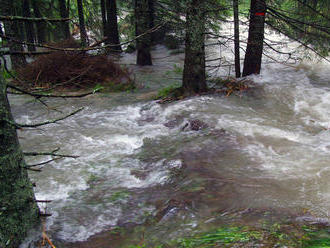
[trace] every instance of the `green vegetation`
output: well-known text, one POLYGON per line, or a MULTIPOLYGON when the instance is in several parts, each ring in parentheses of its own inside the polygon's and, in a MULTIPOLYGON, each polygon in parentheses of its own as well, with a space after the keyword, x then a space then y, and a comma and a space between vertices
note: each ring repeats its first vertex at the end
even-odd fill
POLYGON ((213 232, 207 233, 189 238, 182 239, 178 241, 178 247, 183 248, 191 248, 198 247, 202 248, 219 246, 224 247, 238 243, 241 244, 247 243, 251 241, 257 240, 261 240, 263 236, 261 232, 252 230, 248 230, 248 228, 232 227, 227 227, 223 228, 220 228, 213 232))
POLYGON ((173 84, 169 86, 159 90, 157 95, 156 99, 160 99, 165 98, 170 96, 179 88, 178 84, 173 84))

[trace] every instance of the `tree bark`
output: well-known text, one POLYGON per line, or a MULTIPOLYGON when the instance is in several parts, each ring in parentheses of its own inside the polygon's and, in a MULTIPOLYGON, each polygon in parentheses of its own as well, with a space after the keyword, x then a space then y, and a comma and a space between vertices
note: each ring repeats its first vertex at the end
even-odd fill
POLYGON ((266 5, 265 0, 251 0, 250 15, 250 19, 248 41, 247 48, 245 56, 243 74, 243 76, 247 76, 253 74, 260 74, 262 58, 263 47, 264 35, 264 25, 265 21, 266 5))
POLYGON ((117 46, 110 47, 110 50, 121 51, 122 51, 120 44, 117 19, 117 13, 116 0, 106 0, 106 15, 107 19, 106 30, 106 35, 108 38, 106 42, 106 44, 119 45, 117 46))
POLYGON ((183 76, 183 82, 182 86, 185 94, 192 94, 204 92, 207 90, 206 80, 205 63, 205 43, 204 45, 205 37, 205 0, 190 0, 187 7, 186 20, 186 27, 185 50, 185 56, 183 76))
POLYGON ((1 72, 0 74, 0 200, 0 247, 17 248, 26 236, 30 228, 38 222, 39 218, 39 211, 34 197, 33 188, 28 176, 25 166, 24 157, 19 144, 15 126, 13 125, 14 121, 11 112, 6 93, 6 86, 1 72))
MULTIPOLYGON (((26 21, 24 22, 26 37, 28 42, 33 44, 34 42, 35 44, 35 37, 36 37, 35 33, 34 24, 31 22, 26 21)), ((30 0, 23 0, 22 5, 23 17, 31 17, 30 0)), ((36 49, 34 45, 28 45, 28 50, 31 51, 36 51, 36 49)))
MULTIPOLYGON (((21 39, 20 35, 23 32, 19 32, 18 27, 18 22, 4 21, 3 20, 4 25, 5 33, 8 37, 12 37, 19 40, 21 39)), ((11 16, 15 15, 15 11, 14 7, 13 2, 12 0, 6 0, 1 2, 0 8, 1 14, 5 16, 11 16)), ((11 60, 12 68, 16 70, 17 69, 22 66, 26 65, 25 55, 11 55, 11 60)), ((7 42, 10 51, 23 51, 23 46, 14 42, 10 41, 7 42)))
MULTIPOLYGON (((36 23, 37 31, 37 35, 38 43, 42 43, 46 42, 46 23, 42 22, 38 22, 36 23)), ((34 13, 34 16, 37 18, 41 18, 43 17, 41 13, 39 8, 40 2, 37 0, 32 0, 32 5, 34 13)))
POLYGON ((241 77, 240 60, 240 51, 239 32, 239 24, 238 5, 238 0, 233 0, 234 19, 234 37, 235 49, 234 47, 235 53, 235 72, 236 78, 240 78, 241 77))
MULTIPOLYGON (((71 36, 70 31, 69 23, 67 22, 61 22, 62 36, 62 38, 66 40, 66 39, 70 39, 71 36)), ((59 4, 60 14, 61 18, 68 18, 68 9, 66 5, 66 1, 64 0, 59 0, 59 4)))
POLYGON ((150 51, 151 49, 151 37, 150 33, 146 33, 150 28, 150 24, 149 5, 148 0, 135 0, 135 20, 136 36, 138 36, 142 34, 144 34, 142 37, 138 38, 136 42, 137 54, 137 65, 145 66, 146 65, 152 65, 152 60, 150 51))
POLYGON ((78 13, 79 17, 79 23, 80 33, 81 43, 82 47, 86 47, 86 46, 88 43, 88 39, 86 30, 85 25, 84 15, 83 6, 82 0, 77 0, 78 13))

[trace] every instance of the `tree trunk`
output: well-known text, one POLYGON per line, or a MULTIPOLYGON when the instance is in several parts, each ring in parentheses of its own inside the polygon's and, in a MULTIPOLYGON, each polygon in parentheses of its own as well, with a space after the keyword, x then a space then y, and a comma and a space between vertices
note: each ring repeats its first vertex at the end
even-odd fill
MULTIPOLYGON (((24 22, 26 37, 28 42, 30 43, 34 43, 35 41, 35 35, 34 24, 31 22, 26 21, 24 22)), ((30 2, 30 0, 23 0, 22 5, 23 16, 26 17, 31 17, 30 2)), ((28 45, 28 50, 31 51, 36 51, 36 49, 34 45, 28 45)))
MULTIPOLYGON (((36 22, 37 30, 37 35, 38 43, 42 43, 46 42, 46 23, 42 22, 38 22, 37 24, 36 22)), ((33 6, 34 15, 36 18, 40 18, 43 17, 41 13, 39 8, 40 2, 37 0, 32 0, 32 8, 33 6)))
MULTIPOLYGON (((69 22, 61 22, 62 36, 63 39, 69 39, 71 36, 70 31, 69 22)), ((60 14, 61 18, 68 18, 68 9, 66 5, 66 1, 64 0, 59 0, 59 4, 60 14)))
POLYGON ((187 8, 186 19, 186 27, 185 50, 185 55, 183 77, 183 85, 184 94, 191 94, 205 92, 207 89, 206 81, 205 62, 205 43, 204 45, 205 37, 205 0, 190 0, 187 8))
POLYGON ((103 29, 103 35, 105 38, 107 31, 106 31, 107 29, 107 22, 106 13, 105 0, 100 0, 101 12, 102 19, 103 29))
POLYGON ((77 0, 78 13, 79 17, 79 23, 81 43, 82 47, 86 47, 86 46, 88 43, 88 39, 86 30, 85 25, 84 15, 83 6, 82 0, 77 0))
MULTIPOLYGON (((117 15, 116 0, 106 0, 106 15, 107 19, 106 32, 107 39, 106 44, 116 45, 116 44, 120 44, 119 34, 118 30, 117 15)), ((118 46, 114 46, 109 49, 110 50, 118 51, 122 51, 121 46, 119 45, 118 46)))
MULTIPOLYGON (((149 23, 150 23, 149 29, 151 29, 155 27, 155 0, 148 0, 149 16, 149 21, 150 19, 149 23)), ((153 32, 151 34, 151 43, 153 44, 156 39, 156 34, 157 33, 153 32)))
MULTIPOLYGON (((145 33, 149 30, 150 26, 149 4, 147 0, 135 0, 135 20, 136 36, 138 36, 145 33)), ((151 49, 151 37, 150 33, 146 34, 141 37, 137 39, 136 43, 137 51, 137 65, 142 65, 140 66, 148 65, 152 65, 152 60, 150 51, 151 49)))
POLYGON ((253 74, 259 74, 261 69, 262 54, 263 50, 264 32, 265 15, 266 11, 266 5, 265 0, 251 0, 250 15, 250 19, 248 41, 247 48, 245 56, 243 74, 243 76, 247 76, 253 74))
POLYGON ((234 19, 234 37, 235 49, 234 47, 235 53, 235 70, 236 78, 240 78, 241 77, 240 60, 240 51, 239 32, 239 24, 238 5, 238 0, 233 0, 234 19))
MULTIPOLYGON (((20 37, 21 32, 18 31, 18 22, 3 21, 6 36, 11 37, 18 40, 22 37, 20 37)), ((2 2, 0 6, 1 14, 5 16, 11 16, 15 15, 15 11, 14 7, 13 2, 12 0, 6 0, 2 2)), ((11 60, 12 68, 16 70, 17 69, 22 66, 26 65, 25 55, 11 55, 11 60)), ((18 44, 9 40, 7 43, 10 50, 11 51, 23 51, 23 46, 20 44, 18 44)))
POLYGON ((14 121, 11 112, 6 93, 6 87, 1 71, 0 76, 0 160, 0 243, 0 247, 16 248, 26 236, 29 229, 39 221, 39 211, 34 197, 33 188, 28 176, 25 166, 24 157, 19 144, 15 126, 12 124, 14 121))

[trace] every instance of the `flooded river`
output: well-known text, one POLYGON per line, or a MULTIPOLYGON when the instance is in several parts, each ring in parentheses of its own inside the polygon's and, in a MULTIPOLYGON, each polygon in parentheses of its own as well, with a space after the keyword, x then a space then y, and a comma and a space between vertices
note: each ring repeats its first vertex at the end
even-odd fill
MULTIPOLYGON (((98 94, 81 99, 47 100, 49 106, 65 113, 84 107, 82 112, 61 122, 36 129, 19 131, 20 141, 24 151, 50 151, 60 147, 61 153, 79 155, 77 159, 65 158, 44 166, 41 173, 30 172, 31 180, 36 183, 35 191, 37 200, 53 200, 47 206, 47 211, 53 215, 46 220, 47 232, 53 241, 61 247, 121 247, 110 243, 106 246, 100 240, 106 240, 106 233, 117 228, 128 228, 143 225, 152 218, 154 223, 148 227, 150 236, 163 242, 206 227, 228 216, 238 221, 245 214, 268 211, 275 216, 288 216, 298 221, 329 221, 330 196, 330 65, 325 63, 304 62, 299 65, 289 66, 276 63, 264 64, 261 75, 250 77, 256 84, 247 94, 230 96, 216 95, 201 96, 161 105, 150 99, 150 92, 174 83, 179 84, 180 76, 172 70, 182 66, 184 54, 172 55, 161 45, 153 50, 154 67, 133 68, 137 81, 145 87, 133 93, 98 94), (184 127, 193 120, 200 120, 206 124, 203 129, 196 131, 184 127), (95 240, 88 245, 88 240, 95 240)), ((17 123, 28 123, 60 116, 59 112, 47 110, 38 103, 24 97, 12 96, 10 100, 17 123)), ((35 229, 22 247, 28 247, 30 241, 41 235, 40 229, 35 229)), ((134 63, 134 54, 123 57, 122 63, 134 63)), ((29 163, 40 162, 51 158, 27 158, 29 163)), ((223 75, 229 71, 227 66, 226 71, 216 72, 223 75)))

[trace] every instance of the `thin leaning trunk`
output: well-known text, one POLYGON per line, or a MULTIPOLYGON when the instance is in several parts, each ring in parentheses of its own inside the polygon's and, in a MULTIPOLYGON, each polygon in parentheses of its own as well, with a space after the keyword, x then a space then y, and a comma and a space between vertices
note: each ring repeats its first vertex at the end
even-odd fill
POLYGON ((233 0, 234 19, 234 43, 235 49, 234 47, 235 53, 235 72, 236 78, 237 78, 241 77, 240 60, 240 51, 239 32, 239 24, 238 5, 238 0, 233 0))

